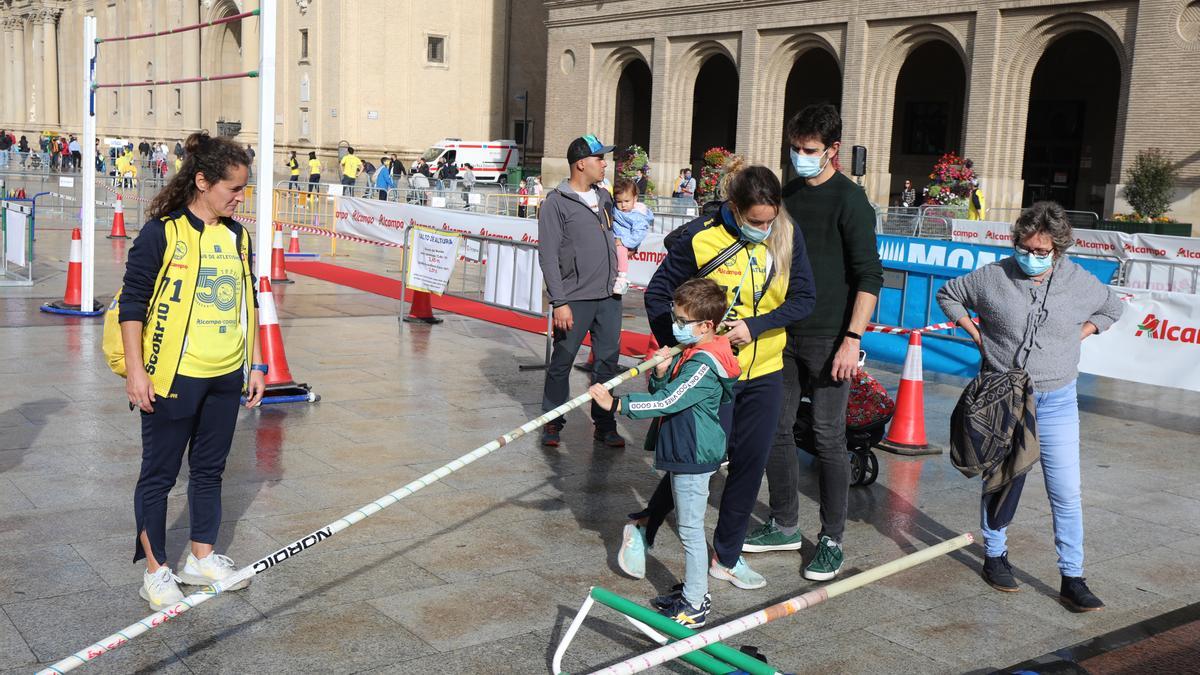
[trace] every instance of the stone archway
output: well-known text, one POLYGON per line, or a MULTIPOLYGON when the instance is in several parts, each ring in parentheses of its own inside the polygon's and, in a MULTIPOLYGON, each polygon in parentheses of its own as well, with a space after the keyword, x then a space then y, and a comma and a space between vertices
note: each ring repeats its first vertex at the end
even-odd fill
POLYGON ((652 109, 652 77, 650 69, 644 60, 636 58, 631 60, 625 65, 617 82, 616 90, 614 143, 619 149, 633 145, 637 145, 648 151, 650 140, 650 125, 652 109))
POLYGON ((737 68, 731 59, 721 54, 715 54, 704 61, 697 74, 692 93, 692 108, 689 158, 694 174, 698 176, 703 163, 703 153, 712 147, 723 147, 731 151, 735 151, 738 111, 738 86, 739 76, 737 68))
POLYGON ((1114 144, 1122 77, 1118 55, 1102 36, 1092 31, 1075 31, 1058 38, 1047 47, 1039 60, 1031 78, 1022 167, 1023 190, 1022 205, 1045 199, 1057 201, 1068 209, 1103 212, 1106 186, 1112 177, 1114 144))
POLYGON ((952 46, 943 40, 930 40, 913 49, 906 57, 896 79, 890 148, 888 204, 897 201, 905 179, 911 179, 918 192, 927 181, 923 179, 940 156, 947 152, 962 153, 967 85, 966 66, 952 46))
MULTIPOLYGON (((809 105, 829 103, 841 110, 843 82, 840 65, 831 51, 817 47, 810 47, 795 58, 786 80, 781 119, 781 128, 786 129, 787 121, 803 108, 809 105)), ((791 147, 789 140, 781 135, 780 165, 785 182, 796 176, 791 164, 789 151, 791 147)))
MULTIPOLYGON (((243 52, 244 44, 243 33, 244 21, 236 21, 225 24, 202 29, 203 75, 231 74, 243 71, 243 52)), ((202 125, 214 135, 218 133, 217 121, 239 122, 244 126, 248 120, 243 120, 243 83, 239 80, 224 80, 193 85, 200 87, 201 97, 202 125)), ((213 3, 204 20, 210 21, 234 15, 240 12, 238 5, 232 0, 220 0, 213 3)))

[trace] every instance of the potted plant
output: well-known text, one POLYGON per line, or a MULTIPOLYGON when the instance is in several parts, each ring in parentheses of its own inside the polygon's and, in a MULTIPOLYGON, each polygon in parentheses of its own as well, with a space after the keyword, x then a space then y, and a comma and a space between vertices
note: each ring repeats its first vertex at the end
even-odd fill
POLYGON ((1133 214, 1115 213, 1112 219, 1103 221, 1101 229, 1121 231, 1129 233, 1146 233, 1191 236, 1191 225, 1178 222, 1166 215, 1170 210, 1171 198, 1178 175, 1177 168, 1160 148, 1148 148, 1138 153, 1128 171, 1123 196, 1134 210, 1133 214))
POLYGON ((734 154, 723 147, 715 147, 706 151, 703 156, 704 162, 697 188, 696 201, 701 204, 714 200, 722 199, 720 192, 720 181, 723 165, 734 154))

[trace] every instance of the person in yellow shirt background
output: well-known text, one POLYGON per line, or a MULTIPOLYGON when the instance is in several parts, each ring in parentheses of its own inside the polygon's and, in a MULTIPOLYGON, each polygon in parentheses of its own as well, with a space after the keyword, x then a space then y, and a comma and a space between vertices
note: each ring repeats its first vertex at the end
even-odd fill
POLYGON ((315 151, 310 151, 308 155, 309 178, 308 179, 308 190, 312 192, 316 191, 321 181, 321 177, 322 167, 321 163, 317 158, 315 151))
POLYGON ((348 147, 345 155, 341 158, 340 163, 342 173, 341 180, 341 185, 351 188, 345 192, 349 195, 353 195, 353 186, 356 184, 357 178, 362 171, 364 167, 362 160, 355 155, 355 151, 353 147, 348 147))
POLYGON ((287 167, 290 171, 288 185, 289 189, 295 190, 299 189, 300 175, 300 165, 295 151, 291 151, 287 163, 287 167))

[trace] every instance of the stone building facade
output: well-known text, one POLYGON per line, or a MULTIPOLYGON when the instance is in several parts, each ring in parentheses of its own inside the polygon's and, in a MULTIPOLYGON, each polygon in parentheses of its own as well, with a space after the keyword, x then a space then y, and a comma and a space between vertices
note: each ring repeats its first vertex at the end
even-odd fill
MULTIPOLYGON (((1200 3, 1196 0, 970 0, 966 3, 814 0, 689 0, 617 0, 599 5, 589 0, 549 0, 548 11, 546 177, 566 174, 565 150, 571 138, 591 130, 607 142, 645 144, 657 179, 668 184, 682 166, 695 165, 705 148, 720 144, 782 171, 785 166, 784 119, 807 102, 828 101, 840 106, 844 121, 843 143, 869 149, 865 187, 876 204, 894 203, 905 177, 922 186, 939 154, 951 150, 974 160, 991 207, 1014 208, 1038 198, 1053 198, 1072 208, 1108 213, 1130 210, 1120 197, 1122 183, 1137 152, 1148 147, 1164 148, 1181 172, 1171 216, 1200 224, 1200 30, 1200 3)), ((841 165, 849 166, 848 146, 841 165)))
MULTIPOLYGON (((411 158, 444 136, 474 139, 514 138, 524 130, 525 103, 516 98, 528 90, 529 148, 532 158, 540 156, 545 87, 545 8, 540 0, 325 0, 279 0, 276 60, 276 142, 278 152, 318 150, 324 156, 334 155, 340 145, 350 144, 368 159, 386 150, 411 158)), ((145 33, 216 20, 258 8, 258 0, 0 0, 0 127, 31 136, 44 131, 80 133, 83 95, 82 16, 96 15, 100 37, 145 33)), ((97 91, 98 137, 174 140, 202 128, 216 134, 219 121, 240 128, 235 139, 249 144, 257 141, 258 79, 109 89, 97 91)), ((100 44, 97 79, 103 83, 163 80, 257 70, 259 57, 259 21, 258 17, 147 40, 100 44)))

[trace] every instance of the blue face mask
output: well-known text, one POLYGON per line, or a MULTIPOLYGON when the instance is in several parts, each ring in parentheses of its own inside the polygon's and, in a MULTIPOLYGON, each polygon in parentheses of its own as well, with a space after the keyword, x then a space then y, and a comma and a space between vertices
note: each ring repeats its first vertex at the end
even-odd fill
POLYGON ((754 244, 761 243, 766 240, 770 234, 772 227, 769 227, 765 230, 750 226, 742 223, 739 227, 742 237, 754 244))
POLYGON ((794 169, 799 177, 804 178, 811 178, 820 174, 825 167, 820 158, 824 157, 828 150, 816 156, 802 155, 793 148, 789 152, 794 169))
POLYGON ((1048 255, 1042 256, 1035 255, 1029 252, 1017 249, 1014 256, 1022 270, 1029 276, 1037 276, 1043 274, 1052 267, 1054 258, 1052 253, 1048 255))
POLYGON ((691 323, 681 326, 677 323, 673 323, 672 328, 674 337, 677 343, 684 345, 691 345, 697 343, 701 338, 693 333, 691 323))

